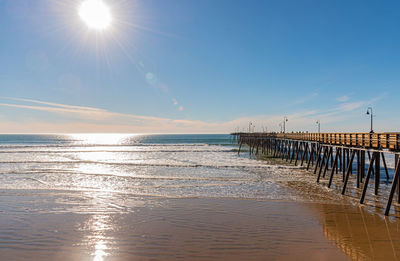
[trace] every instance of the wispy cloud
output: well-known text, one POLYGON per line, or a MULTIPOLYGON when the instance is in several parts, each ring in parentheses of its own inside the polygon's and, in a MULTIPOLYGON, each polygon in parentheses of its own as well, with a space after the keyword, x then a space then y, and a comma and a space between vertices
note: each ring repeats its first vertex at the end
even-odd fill
POLYGON ((366 104, 366 102, 362 101, 358 101, 360 102, 353 102, 341 104, 341 105, 337 107, 338 112, 342 112, 351 111, 359 108, 366 104))
POLYGON ((324 110, 319 110, 297 111, 296 113, 281 115, 259 115, 244 117, 239 117, 231 120, 216 122, 210 122, 197 120, 179 119, 175 119, 115 112, 100 108, 64 104, 39 100, 19 98, 2 98, 19 103, 6 102, 0 103, 0 107, 5 107, 35 111, 42 111, 59 115, 59 121, 53 122, 44 118, 39 118, 32 114, 31 118, 17 119, 10 119, 2 118, 0 113, 0 129, 4 132, 11 132, 15 133, 26 132, 34 133, 53 132, 102 132, 147 133, 228 133, 237 129, 243 130, 247 130, 249 121, 256 126, 256 131, 261 131, 262 129, 270 131, 280 131, 279 123, 283 121, 283 116, 287 116, 289 120, 287 126, 287 131, 313 131, 315 128, 315 122, 317 119, 321 120, 326 128, 330 124, 336 128, 335 123, 354 117, 358 110, 362 107, 377 101, 377 97, 371 100, 342 103, 330 109, 324 110))
POLYGON ((342 120, 351 116, 349 113, 358 109, 367 104, 368 104, 368 101, 357 101, 359 102, 354 102, 342 103, 337 106, 327 110, 315 111, 315 113, 308 116, 308 117, 312 116, 312 117, 320 119, 324 119, 325 122, 332 122, 340 120, 342 120))
POLYGON ((89 107, 79 106, 68 105, 50 102, 43 101, 31 99, 18 98, 10 97, 3 97, 9 100, 19 101, 37 104, 41 104, 46 105, 57 107, 72 109, 80 110, 97 111, 105 111, 102 109, 89 107))
MULTIPOLYGON (((91 126, 90 130, 92 131, 101 131, 105 129, 108 130, 114 126, 115 131, 120 131, 123 129, 149 132, 153 132, 161 128, 167 130, 168 132, 179 131, 187 131, 191 128, 194 129, 198 127, 203 130, 206 126, 210 126, 208 123, 200 121, 182 120, 150 116, 146 116, 124 113, 114 112, 99 108, 83 106, 70 105, 45 101, 30 99, 7 97, 3 97, 3 99, 22 102, 24 104, 8 103, 0 103, 0 106, 14 108, 37 111, 41 111, 69 116, 69 118, 86 121, 85 127, 91 126), (97 130, 91 128, 95 126, 101 126, 101 128, 96 127, 97 130)), ((51 123, 47 124, 43 124, 43 126, 51 126, 51 123)), ((183 110, 183 106, 179 106, 179 110, 183 110)), ((81 122, 76 126, 82 126, 81 122)))
POLYGON ((349 96, 346 95, 342 96, 335 99, 340 102, 345 102, 349 100, 351 98, 349 96))
MULTIPOLYGON (((81 110, 65 108, 41 106, 24 105, 18 104, 0 103, 0 106, 10 107, 26 109, 36 110, 52 112, 60 112, 79 113, 87 113, 91 111, 83 110, 84 111, 81 110)), ((93 112, 97 112, 99 111, 95 111, 93 112)))
POLYGON ((44 111, 50 112, 71 114, 78 118, 96 120, 102 120, 114 117, 127 117, 132 119, 152 121, 153 120, 169 120, 161 118, 149 116, 144 116, 129 114, 114 112, 109 111, 104 109, 92 107, 82 106, 69 105, 57 103, 38 100, 8 97, 4 97, 5 99, 24 102, 30 103, 35 105, 20 104, 0 103, 0 106, 11 107, 25 109, 44 111), (41 106, 43 105, 50 105, 48 106, 41 106))
POLYGON ((312 100, 312 99, 316 98, 319 94, 316 92, 314 92, 308 95, 295 100, 289 104, 292 106, 302 104, 312 100))

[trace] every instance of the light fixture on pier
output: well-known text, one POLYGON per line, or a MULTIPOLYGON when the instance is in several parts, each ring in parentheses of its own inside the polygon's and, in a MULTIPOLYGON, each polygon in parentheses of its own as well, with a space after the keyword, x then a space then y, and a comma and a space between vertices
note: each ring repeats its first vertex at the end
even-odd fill
POLYGON ((285 128, 285 124, 288 120, 289 119, 285 116, 284 115, 283 124, 283 132, 284 134, 286 129, 285 128))
POLYGON ((320 120, 317 120, 316 123, 318 126, 318 133, 320 133, 320 120))
POLYGON ((373 112, 372 107, 368 107, 367 110, 366 114, 369 115, 370 115, 370 133, 374 133, 373 128, 373 112))

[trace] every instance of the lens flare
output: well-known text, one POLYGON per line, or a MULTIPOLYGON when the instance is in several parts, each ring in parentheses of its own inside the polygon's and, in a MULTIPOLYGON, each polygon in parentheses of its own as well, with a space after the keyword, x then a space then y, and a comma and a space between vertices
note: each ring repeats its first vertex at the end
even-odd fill
POLYGON ((78 12, 81 19, 87 25, 89 29, 93 29, 99 31, 105 30, 111 25, 112 19, 110 8, 101 0, 86 0, 80 4, 78 12))

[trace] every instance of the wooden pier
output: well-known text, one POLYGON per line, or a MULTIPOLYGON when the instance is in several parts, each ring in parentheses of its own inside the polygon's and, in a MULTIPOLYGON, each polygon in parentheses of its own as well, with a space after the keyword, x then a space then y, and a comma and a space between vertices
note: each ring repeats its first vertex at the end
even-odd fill
POLYGON ((236 133, 232 133, 234 141, 239 144, 238 154, 244 145, 248 145, 250 154, 268 154, 275 157, 279 157, 293 164, 304 166, 308 170, 312 167, 313 172, 316 176, 316 181, 319 183, 321 179, 327 179, 329 188, 331 187, 334 175, 340 175, 340 184, 334 184, 341 187, 341 192, 344 196, 350 178, 355 171, 355 186, 362 190, 360 200, 360 204, 364 203, 369 183, 373 175, 374 181, 374 194, 378 195, 380 186, 381 172, 381 164, 383 164, 383 169, 387 180, 390 180, 385 154, 389 153, 394 154, 395 166, 390 193, 387 200, 385 215, 389 214, 395 192, 397 192, 397 200, 400 204, 400 163, 399 159, 400 149, 400 133, 247 133, 240 132, 236 133))

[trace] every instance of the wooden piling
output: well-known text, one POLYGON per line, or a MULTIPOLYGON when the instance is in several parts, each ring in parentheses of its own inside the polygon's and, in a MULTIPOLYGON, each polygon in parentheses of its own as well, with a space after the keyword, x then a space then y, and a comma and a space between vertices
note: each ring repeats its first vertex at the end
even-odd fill
POLYGON ((365 197, 367 190, 370 177, 372 172, 375 159, 374 154, 373 156, 370 160, 370 163, 368 168, 367 175, 365 179, 364 184, 362 195, 360 201, 361 204, 365 203, 364 202, 365 197))
POLYGON ((348 181, 352 168, 352 166, 355 154, 356 153, 355 150, 352 150, 351 156, 348 162, 347 170, 345 180, 343 186, 342 193, 344 196, 346 188, 348 181))
POLYGON ((378 152, 374 152, 375 154, 375 195, 378 195, 379 188, 380 182, 380 153, 378 152))
POLYGON ((388 200, 385 212, 386 217, 389 213, 393 198, 396 187, 397 186, 399 187, 398 183, 400 170, 400 161, 397 161, 394 177, 392 183, 391 189, 388 200))
POLYGON ((338 160, 340 157, 340 155, 338 151, 336 151, 336 153, 332 169, 331 174, 329 179, 328 188, 330 188, 332 183, 333 177, 335 170, 335 166, 337 171, 338 160))

